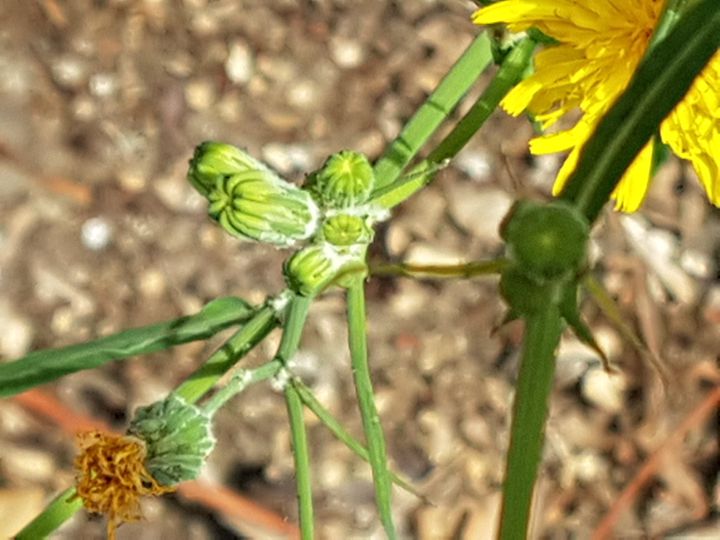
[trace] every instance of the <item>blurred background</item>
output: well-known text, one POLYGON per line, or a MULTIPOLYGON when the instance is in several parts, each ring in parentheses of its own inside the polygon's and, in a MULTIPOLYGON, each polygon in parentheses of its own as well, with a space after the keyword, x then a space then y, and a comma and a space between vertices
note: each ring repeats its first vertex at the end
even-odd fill
MULTIPOLYGON (((216 296, 236 295, 258 304, 284 287, 280 269, 287 252, 232 239, 206 218, 206 205, 185 180, 188 159, 197 143, 211 138, 242 146, 290 179, 299 181, 333 152, 349 147, 376 158, 478 32, 469 19, 474 4, 457 0, 302 0, 7 0, 0 7, 0 361, 195 312, 216 296)), ((690 169, 672 159, 658 175, 642 213, 628 217, 607 212, 594 234, 596 274, 618 304, 629 325, 661 360, 671 382, 665 387, 646 355, 636 351, 590 301, 583 310, 620 374, 608 377, 593 353, 568 334, 561 345, 541 480, 537 486, 536 537, 541 538, 587 538, 657 449, 665 449, 632 503, 625 503, 616 528, 618 538, 717 538, 719 504, 717 406, 698 416, 697 407, 720 381, 717 361, 720 348, 719 214, 706 200, 690 169), (684 421, 680 444, 665 443, 684 421)), ((442 281, 373 277, 368 284, 371 363, 391 461, 433 504, 396 489, 397 522, 404 539, 492 538, 497 515, 511 402, 522 328, 515 323, 494 332, 504 315, 494 279, 442 281)), ((224 340, 223 336, 72 375, 43 388, 41 397, 69 421, 52 422, 16 399, 0 401, 0 537, 9 536, 41 509, 49 497, 73 483, 73 415, 94 418, 122 431, 135 408, 161 398, 195 369, 224 340)), ((496 226, 518 195, 547 196, 561 157, 531 157, 526 150, 531 124, 497 112, 462 155, 428 188, 401 207, 377 233, 372 260, 445 264, 492 257, 502 252, 496 226)), ((262 384, 230 402, 216 418, 217 446, 202 477, 207 484, 226 486, 259 505, 242 516, 177 494, 146 502, 146 522, 121 526, 119 539, 277 538, 282 533, 252 517, 257 508, 293 522, 296 518, 292 459, 283 397, 262 384)), ((374 510, 370 469, 309 416, 319 539, 383 538, 374 510)), ((333 291, 314 304, 296 369, 326 406, 358 437, 362 437, 349 371, 342 294, 333 291)), ((105 521, 79 513, 56 538, 102 538, 105 521)), ((275 353, 277 332, 251 353, 246 365, 254 365, 275 353)))

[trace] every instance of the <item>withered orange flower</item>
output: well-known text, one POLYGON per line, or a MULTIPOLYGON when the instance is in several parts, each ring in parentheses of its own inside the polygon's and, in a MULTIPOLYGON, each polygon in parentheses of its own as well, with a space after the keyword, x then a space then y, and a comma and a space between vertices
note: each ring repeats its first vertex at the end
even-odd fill
POLYGON ((141 519, 140 499, 144 496, 156 496, 173 491, 174 488, 162 486, 155 480, 145 467, 146 448, 144 442, 138 438, 98 431, 79 433, 77 440, 80 451, 74 463, 77 474, 77 493, 88 511, 108 515, 107 535, 110 540, 114 540, 117 526, 124 522, 133 522, 141 519))

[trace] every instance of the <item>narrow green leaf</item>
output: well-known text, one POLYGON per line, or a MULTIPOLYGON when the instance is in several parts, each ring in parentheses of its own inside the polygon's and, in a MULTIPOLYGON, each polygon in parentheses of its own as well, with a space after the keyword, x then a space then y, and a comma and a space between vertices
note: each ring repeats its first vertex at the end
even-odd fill
MULTIPOLYGON (((315 397, 311 391, 302 381, 297 378, 293 378, 292 383, 304 405, 310 409, 322 422, 335 437, 346 445, 352 452, 365 461, 369 463, 369 456, 366 448, 349 433, 340 423, 315 397)), ((427 503, 431 504, 426 497, 419 493, 411 483, 392 471, 389 472, 393 483, 427 503)))
POLYGON ((562 327, 560 312, 556 304, 549 301, 546 309, 525 318, 526 324, 523 351, 514 401, 510 443, 507 456, 501 519, 499 535, 500 540, 519 540, 527 538, 530 510, 534 485, 542 453, 545 423, 555 367, 555 351, 559 343, 562 327))
POLYGON ((392 489, 388 467, 385 440, 374 397, 368 362, 367 345, 364 279, 360 278, 354 281, 347 291, 347 309, 350 349, 352 369, 356 390, 375 488, 376 505, 386 533, 389 539, 393 540, 397 537, 392 515, 391 489, 392 489))
POLYGON ((381 188, 393 182, 443 121, 451 112, 481 74, 492 63, 492 44, 486 32, 477 36, 434 91, 411 119, 375 165, 376 188, 381 188))
POLYGON ((215 300, 206 305, 199 313, 174 320, 153 325, 129 330, 100 339, 56 349, 43 350, 31 353, 20 359, 0 365, 0 397, 7 397, 78 371, 95 368, 107 362, 166 349, 183 343, 207 338, 230 326, 242 323, 253 315, 254 309, 240 298, 228 297, 215 300))
POLYGON ((640 66, 627 89, 598 125, 593 135, 585 145, 577 166, 560 197, 575 203, 591 222, 595 220, 626 169, 655 132, 661 122, 684 96, 694 80, 720 46, 720 11, 717 0, 698 0, 693 6, 689 7, 665 37, 654 46, 640 66))

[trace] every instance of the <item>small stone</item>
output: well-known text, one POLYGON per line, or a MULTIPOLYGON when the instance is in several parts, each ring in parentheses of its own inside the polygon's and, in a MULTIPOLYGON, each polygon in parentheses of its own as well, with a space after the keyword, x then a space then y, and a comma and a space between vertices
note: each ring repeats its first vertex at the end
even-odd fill
POLYGON ((142 295, 151 299, 157 299, 165 292, 166 286, 166 280, 164 274, 160 271, 153 268, 142 273, 139 280, 138 287, 142 295))
POLYGON ((624 392, 627 385, 626 377, 621 373, 608 373, 601 367, 593 367, 588 370, 582 379, 581 388, 582 395, 585 399, 599 408, 609 413, 617 413, 621 411, 624 405, 624 392))
POLYGON ((44 451, 25 446, 21 447, 17 446, 3 446, 0 451, 3 457, 3 468, 5 472, 11 471, 14 478, 22 479, 29 483, 36 483, 48 481, 52 478, 56 471, 55 461, 52 455, 44 451))
POLYGON ((333 60, 339 67, 346 69, 351 69, 357 67, 362 64, 365 59, 365 51, 362 46, 362 44, 357 41, 339 36, 331 39, 330 46, 330 53, 333 60))
POLYGON ((287 94, 287 99, 288 103, 300 109, 305 109, 318 101, 318 91, 317 86, 313 81, 301 79, 292 85, 287 94))
POLYGON ((118 82, 116 76, 111 73, 98 73, 91 76, 89 83, 89 87, 91 94, 101 98, 111 97, 111 96, 115 95, 118 89, 118 82))
POLYGON ((474 236, 483 241, 494 244, 500 244, 499 229, 500 224, 507 214, 512 204, 513 200, 506 192, 494 187, 479 188, 475 185, 466 182, 456 184, 451 187, 448 195, 449 201, 449 208, 452 218, 462 227, 474 236))
POLYGON ((464 150, 458 154, 453 165, 459 169, 474 181, 479 182, 483 182, 489 179, 492 169, 491 163, 488 154, 484 151, 464 150))
POLYGON ((77 89, 83 85, 87 77, 87 67, 83 61, 79 58, 70 56, 60 58, 53 63, 51 69, 54 80, 61 86, 68 89, 77 89))
POLYGON ((2 301, 0 304, 0 328, 2 328, 0 335, 0 356, 7 358, 16 358, 22 356, 28 352, 32 341, 33 333, 33 329, 29 322, 18 314, 9 303, 2 301))
POLYGON ((288 175, 303 171, 308 171, 312 169, 313 165, 313 159, 311 154, 307 147, 297 144, 268 143, 262 148, 261 153, 263 160, 269 165, 279 172, 288 175))
POLYGON ((185 88, 185 97, 188 104, 191 108, 197 111, 205 111, 213 104, 216 98, 215 90, 210 81, 203 79, 199 80, 195 80, 188 83, 185 88))
POLYGON ((84 222, 81 228, 81 239, 84 246, 91 251, 102 251, 110 244, 113 234, 113 229, 110 223, 104 217, 94 217, 84 222))
POLYGON ((254 61, 252 52, 247 44, 243 42, 237 41, 230 46, 228 57, 225 63, 225 71, 229 80, 236 84, 241 85, 247 84, 251 79, 254 73, 254 61))

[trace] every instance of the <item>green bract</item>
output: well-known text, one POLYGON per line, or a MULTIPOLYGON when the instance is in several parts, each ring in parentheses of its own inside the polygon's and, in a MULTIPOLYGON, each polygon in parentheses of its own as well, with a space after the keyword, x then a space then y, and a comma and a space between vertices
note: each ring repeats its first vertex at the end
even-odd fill
POLYGON ((326 208, 346 208, 358 205, 366 202, 374 186, 375 180, 373 170, 368 160, 363 154, 348 150, 344 150, 331 156, 319 170, 309 176, 307 186, 326 208))
POLYGON ((211 141, 205 141, 196 147, 194 154, 190 162, 188 174, 188 179, 195 188, 202 194, 206 196, 214 189, 216 184, 219 179, 242 172, 253 170, 269 170, 265 165, 237 147, 223 143, 211 141))
POLYGON ((224 229, 235 236, 243 236, 258 241, 283 246, 289 246, 300 240, 308 239, 315 232, 318 223, 319 211, 311 196, 305 191, 279 178, 267 170, 252 170, 230 176, 219 178, 207 197, 210 203, 209 210, 210 216, 217 220, 224 229))
POLYGON ((144 441, 147 449, 146 465, 148 470, 159 483, 165 485, 172 485, 197 478, 206 458, 214 446, 215 440, 211 431, 211 418, 197 407, 188 403, 172 393, 168 398, 137 410, 127 432, 144 441))
POLYGON ((302 296, 312 297, 323 291, 342 272, 356 266, 360 268, 364 267, 362 260, 364 250, 356 252, 352 249, 342 249, 325 242, 312 244, 295 253, 284 265, 284 275, 289 288, 302 296))
POLYGON ((550 280, 578 272, 585 262, 589 232, 589 224, 582 214, 569 204, 559 201, 543 204, 530 201, 522 201, 517 203, 503 227, 502 234, 508 245, 509 255, 528 276, 539 281, 550 280))
POLYGON ((364 219, 357 216, 342 214, 326 218, 321 227, 322 238, 326 241, 336 246, 347 246, 355 244, 366 244, 371 242, 373 237, 373 232, 364 219))

